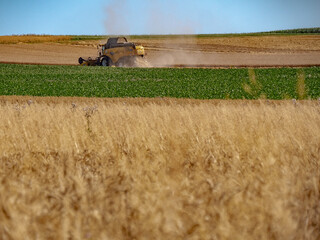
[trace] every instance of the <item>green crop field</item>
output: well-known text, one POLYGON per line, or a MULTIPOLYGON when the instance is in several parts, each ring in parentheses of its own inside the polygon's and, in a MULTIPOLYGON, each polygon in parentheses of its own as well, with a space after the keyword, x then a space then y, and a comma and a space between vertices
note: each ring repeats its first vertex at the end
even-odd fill
POLYGON ((303 99, 316 99, 320 97, 320 67, 302 68, 281 68, 259 69, 194 69, 160 68, 115 68, 68 66, 21 65, 0 64, 0 95, 21 95, 44 96, 73 96, 96 97, 163 97, 209 99, 303 99))

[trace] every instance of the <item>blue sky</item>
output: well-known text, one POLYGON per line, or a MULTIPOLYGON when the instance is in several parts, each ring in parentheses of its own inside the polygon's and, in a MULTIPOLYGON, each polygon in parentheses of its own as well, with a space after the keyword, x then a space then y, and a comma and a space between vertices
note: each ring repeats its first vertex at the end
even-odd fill
POLYGON ((0 35, 25 34, 36 34, 75 35, 84 34, 88 35, 97 34, 184 34, 219 33, 234 33, 255 32, 286 29, 312 27, 320 27, 320 0, 246 0, 126 0, 13 0, 9 1, 0 0, 0 35))

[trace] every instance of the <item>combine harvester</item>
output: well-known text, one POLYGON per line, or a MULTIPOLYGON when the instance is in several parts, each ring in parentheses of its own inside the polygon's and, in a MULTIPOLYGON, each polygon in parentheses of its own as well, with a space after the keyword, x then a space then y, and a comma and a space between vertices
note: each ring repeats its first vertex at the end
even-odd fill
POLYGON ((145 51, 143 46, 139 45, 135 45, 134 43, 128 42, 125 37, 119 37, 115 38, 109 38, 106 44, 99 44, 98 46, 99 52, 99 56, 94 59, 90 57, 86 59, 80 57, 78 60, 79 64, 83 66, 120 66, 118 67, 125 66, 134 67, 137 63, 137 59, 145 56, 145 51))

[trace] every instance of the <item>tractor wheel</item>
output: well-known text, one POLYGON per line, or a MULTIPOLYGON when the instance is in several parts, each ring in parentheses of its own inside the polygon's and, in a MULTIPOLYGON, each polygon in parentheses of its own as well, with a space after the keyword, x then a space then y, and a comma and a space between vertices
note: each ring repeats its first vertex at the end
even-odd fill
POLYGON ((84 60, 81 56, 78 60, 79 64, 82 64, 84 60))
POLYGON ((111 66, 111 62, 110 58, 106 57, 104 57, 101 61, 101 66, 111 66))

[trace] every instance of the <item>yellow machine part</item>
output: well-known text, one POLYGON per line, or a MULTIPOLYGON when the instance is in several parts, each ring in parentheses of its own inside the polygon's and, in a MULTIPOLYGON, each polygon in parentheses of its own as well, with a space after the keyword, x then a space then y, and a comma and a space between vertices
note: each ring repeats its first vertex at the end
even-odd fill
POLYGON ((146 55, 145 54, 145 51, 143 46, 136 46, 136 49, 137 55, 142 56, 146 55))
POLYGON ((117 63, 119 59, 123 57, 138 56, 143 56, 145 55, 145 51, 143 46, 137 46, 134 48, 130 46, 126 47, 119 47, 107 49, 104 50, 104 55, 108 56, 111 59, 113 63, 117 63))

